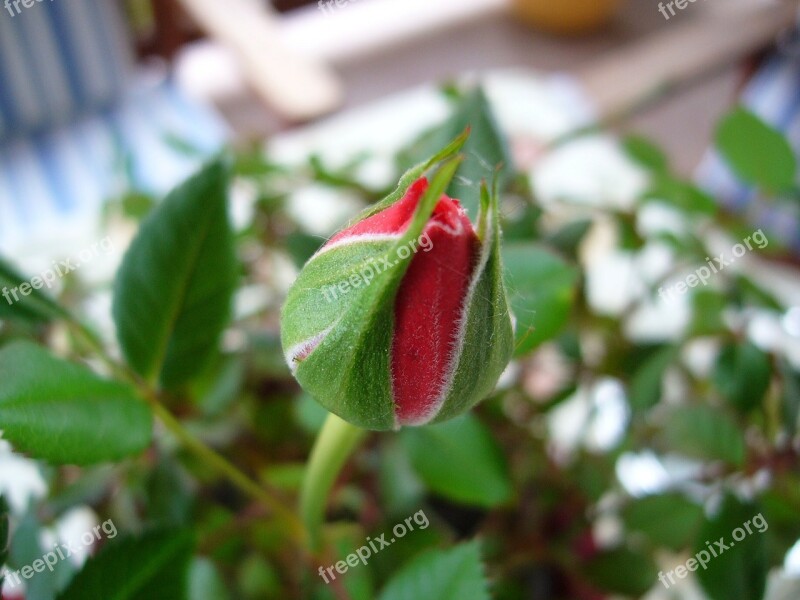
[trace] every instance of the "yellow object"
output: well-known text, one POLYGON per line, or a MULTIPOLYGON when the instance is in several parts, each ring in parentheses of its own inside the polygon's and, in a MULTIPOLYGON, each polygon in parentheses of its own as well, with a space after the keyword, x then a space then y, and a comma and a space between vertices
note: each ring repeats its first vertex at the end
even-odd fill
POLYGON ((576 34, 588 32, 599 27, 609 20, 623 0, 512 0, 514 13, 523 21, 541 29, 555 33, 564 34, 576 34))

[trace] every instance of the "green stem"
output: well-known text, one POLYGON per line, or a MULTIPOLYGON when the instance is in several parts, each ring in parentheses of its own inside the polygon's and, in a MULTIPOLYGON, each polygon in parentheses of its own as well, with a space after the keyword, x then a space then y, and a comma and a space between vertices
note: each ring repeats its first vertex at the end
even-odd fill
POLYGON ((74 319, 69 319, 68 323, 75 331, 98 355, 116 377, 128 381, 137 388, 141 396, 146 399, 154 413, 164 425, 185 447, 226 478, 244 493, 272 511, 276 516, 280 516, 288 523, 292 536, 302 546, 306 541, 306 532, 302 523, 296 513, 279 499, 260 486, 225 458, 192 434, 161 403, 155 391, 145 382, 134 373, 108 356, 102 343, 97 336, 82 323, 74 319))
POLYGON ((226 459, 188 431, 163 405, 148 395, 148 399, 154 413, 164 425, 186 448, 192 452, 206 464, 224 476, 244 493, 257 501, 287 522, 295 539, 302 544, 305 540, 305 531, 302 523, 294 512, 281 501, 270 494, 226 459))
POLYGON ((122 380, 132 381, 131 374, 126 368, 119 364, 107 354, 103 343, 98 336, 83 323, 79 321, 70 315, 66 317, 66 324, 73 329, 74 334, 84 342, 88 349, 95 352, 97 356, 115 377, 122 380))
POLYGON ((333 414, 329 414, 325 423, 316 440, 310 457, 302 487, 300 501, 300 514, 310 536, 311 549, 316 552, 320 549, 321 532, 328 495, 341 469, 350 455, 368 432, 349 424, 333 414))

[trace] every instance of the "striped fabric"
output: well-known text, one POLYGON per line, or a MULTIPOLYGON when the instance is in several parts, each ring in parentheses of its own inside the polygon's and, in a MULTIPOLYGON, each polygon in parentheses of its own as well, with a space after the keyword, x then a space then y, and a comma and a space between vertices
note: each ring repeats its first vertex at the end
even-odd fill
MULTIPOLYGON (((741 103, 786 135, 794 150, 796 156, 800 156, 800 52, 790 51, 791 47, 787 45, 783 50, 770 58, 749 82, 740 99, 741 103)), ((768 202, 761 198, 756 190, 738 182, 716 152, 710 150, 698 168, 697 177, 699 183, 731 209, 746 214, 757 227, 763 227, 768 234, 781 240, 796 252, 800 254, 800 202, 768 202)), ((795 48, 800 49, 799 43, 795 48)))
POLYGON ((188 101, 163 74, 133 68, 126 31, 116 0, 26 0, 28 8, 18 1, 19 11, 6 9, 0 0, 0 253, 9 254, 63 237, 67 230, 96 225, 102 203, 131 187, 160 196, 195 169, 203 156, 217 152, 228 134, 216 115, 188 101), (192 157, 176 148, 171 138, 199 151, 192 157))
POLYGON ((26 8, 20 1, 4 4, 0 9, 0 141, 45 130, 68 122, 76 117, 109 107, 121 96, 131 63, 127 33, 114 0, 37 0, 26 8))
POLYGON ((189 101, 167 80, 152 81, 152 77, 138 76, 118 106, 97 116, 82 118, 69 126, 0 144, 0 254, 12 252, 15 248, 57 235, 72 224, 97 222, 103 202, 127 189, 130 182, 137 190, 161 195, 192 172, 203 158, 218 151, 227 136, 226 130, 215 114, 189 101), (193 148, 198 154, 191 156, 176 147, 175 139, 193 148), (133 182, 126 181, 123 164, 127 164, 133 182))

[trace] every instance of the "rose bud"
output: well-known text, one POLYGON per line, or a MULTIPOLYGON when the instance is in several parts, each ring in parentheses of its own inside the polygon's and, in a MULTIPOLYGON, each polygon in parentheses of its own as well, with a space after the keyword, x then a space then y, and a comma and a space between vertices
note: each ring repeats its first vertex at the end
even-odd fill
POLYGON ((458 168, 460 157, 447 158, 459 150, 464 139, 460 138, 432 160, 409 171, 393 194, 365 212, 356 222, 334 236, 306 263, 289 292, 282 314, 282 342, 286 359, 299 383, 328 410, 352 424, 366 429, 383 430, 443 421, 463 413, 490 393, 513 353, 513 333, 502 273, 497 197, 483 186, 479 222, 477 231, 458 201, 443 195, 458 168), (439 164, 431 181, 421 176, 439 164))

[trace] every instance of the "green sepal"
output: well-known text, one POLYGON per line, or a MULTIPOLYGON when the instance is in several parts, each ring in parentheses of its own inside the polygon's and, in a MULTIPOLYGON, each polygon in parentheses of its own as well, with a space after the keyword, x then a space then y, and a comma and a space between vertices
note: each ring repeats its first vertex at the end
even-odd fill
POLYGON ((499 223, 499 196, 496 183, 490 195, 486 183, 482 184, 478 233, 481 240, 481 261, 470 290, 464 335, 450 385, 440 410, 433 419, 433 423, 442 422, 462 414, 490 394, 510 360, 514 349, 514 336, 509 305, 504 282, 500 247, 501 235, 499 223))
POLYGON ((466 138, 466 131, 432 159, 410 170, 403 176, 397 189, 385 199, 360 216, 360 220, 386 208, 403 197, 412 183, 433 167, 438 165, 404 235, 393 241, 363 241, 332 248, 313 256, 303 269, 289 292, 282 314, 282 344, 288 361, 302 387, 327 409, 350 423, 366 429, 385 430, 396 428, 394 405, 391 390, 390 365, 394 299, 413 255, 401 259, 396 252, 420 236, 438 201, 454 177, 462 158, 456 154, 466 138), (324 294, 329 287, 357 275, 368 265, 383 264, 383 260, 395 263, 393 267, 376 274, 369 284, 354 288, 330 302, 324 294), (294 350, 308 342, 314 349, 305 358, 298 361, 294 350))
POLYGON ((407 170, 401 177, 398 185, 395 190, 383 199, 368 207, 353 219, 346 227, 347 228, 389 207, 401 199, 412 184, 426 173, 442 162, 457 155, 465 145, 470 135, 470 128, 466 128, 460 135, 455 138, 445 147, 429 159, 407 170))

